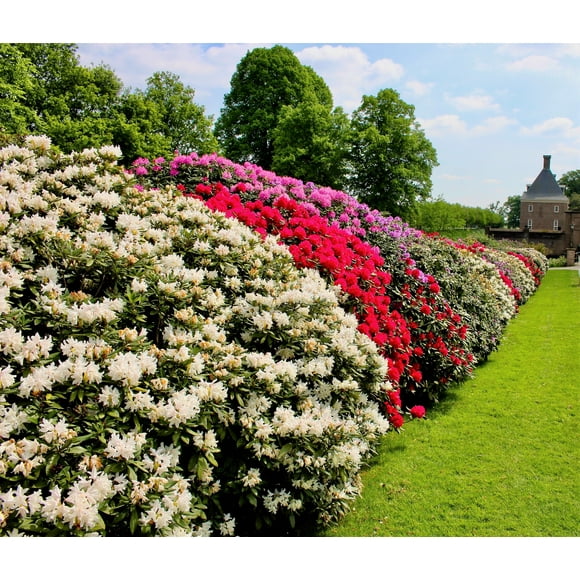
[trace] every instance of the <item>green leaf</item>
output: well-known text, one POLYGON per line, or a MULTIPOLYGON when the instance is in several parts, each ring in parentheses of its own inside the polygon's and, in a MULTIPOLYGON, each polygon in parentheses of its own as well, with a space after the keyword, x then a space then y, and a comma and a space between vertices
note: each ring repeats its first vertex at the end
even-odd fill
POLYGON ((66 452, 72 454, 83 454, 87 453, 87 449, 83 447, 79 446, 74 446, 67 449, 66 452))
POLYGON ((203 476, 205 471, 207 471, 208 467, 209 467, 207 461, 202 457, 198 459, 197 468, 197 477, 201 479, 203 476))
POLYGON ((280 450, 280 456, 287 455, 293 448, 293 444, 291 443, 286 443, 280 450))
POLYGON ((131 532, 132 535, 135 535, 135 531, 136 531, 139 520, 139 516, 137 511, 136 508, 131 508, 131 512, 129 524, 129 528, 131 532))
POLYGON ((53 454, 46 463, 45 466, 45 474, 49 476, 50 473, 54 468, 58 462, 60 456, 57 454, 53 454))

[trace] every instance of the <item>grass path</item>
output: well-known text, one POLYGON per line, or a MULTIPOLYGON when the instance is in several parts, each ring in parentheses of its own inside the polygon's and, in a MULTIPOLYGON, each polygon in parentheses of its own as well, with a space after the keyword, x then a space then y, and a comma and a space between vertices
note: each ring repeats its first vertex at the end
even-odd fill
POLYGON ((508 325, 499 350, 475 371, 474 378, 453 389, 428 416, 427 420, 408 423, 402 433, 386 437, 376 461, 363 474, 364 490, 353 509, 339 525, 321 534, 325 536, 360 537, 378 536, 467 537, 495 536, 546 537, 580 536, 580 456, 578 418, 580 391, 580 278, 575 270, 550 270, 536 293, 508 325))

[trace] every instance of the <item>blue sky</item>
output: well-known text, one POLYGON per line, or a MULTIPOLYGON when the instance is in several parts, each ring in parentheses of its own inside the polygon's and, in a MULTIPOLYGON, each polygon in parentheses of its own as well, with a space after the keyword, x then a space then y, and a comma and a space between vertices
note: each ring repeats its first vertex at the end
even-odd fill
MULTIPOLYGON (((292 49, 301 62, 312 67, 327 83, 333 94, 335 104, 350 112, 360 104, 362 95, 372 95, 384 88, 394 88, 404 101, 415 106, 415 117, 437 151, 439 164, 433 171, 433 195, 454 203, 485 207, 493 202, 506 200, 508 196, 521 194, 543 168, 543 154, 552 155, 551 168, 557 177, 568 171, 580 168, 580 44, 466 43, 328 43, 281 44, 292 49)), ((155 71, 166 70, 178 74, 183 83, 195 89, 195 101, 217 119, 232 75, 241 58, 256 46, 272 46, 272 43, 210 44, 169 43, 89 44, 81 43, 78 50, 83 65, 107 63, 128 87, 144 87, 149 76, 155 71)))
POLYGON ((232 75, 241 58, 254 47, 282 44, 292 49, 303 64, 309 65, 325 80, 333 94, 335 104, 350 112, 359 105, 363 94, 375 94, 384 87, 397 90, 404 101, 414 106, 416 118, 437 151, 439 164, 433 171, 433 195, 454 203, 483 207, 522 193, 542 169, 544 153, 552 156, 551 167, 556 177, 580 167, 580 47, 575 12, 567 1, 511 3, 489 0, 484 7, 457 0, 441 0, 437 3, 411 0, 400 7, 364 0, 342 5, 326 0, 296 0, 275 11, 267 0, 197 4, 175 0, 169 5, 154 4, 152 9, 103 0, 97 9, 80 14, 68 12, 69 21, 61 19, 55 2, 36 4, 36 30, 29 21, 16 18, 20 8, 13 2, 5 9, 16 12, 12 21, 27 24, 19 33, 10 27, 2 33, 11 41, 65 41, 78 43, 82 65, 107 63, 128 87, 143 87, 152 72, 165 70, 177 73, 183 83, 195 89, 195 101, 217 119, 232 75), (45 26, 52 18, 56 26, 45 26))

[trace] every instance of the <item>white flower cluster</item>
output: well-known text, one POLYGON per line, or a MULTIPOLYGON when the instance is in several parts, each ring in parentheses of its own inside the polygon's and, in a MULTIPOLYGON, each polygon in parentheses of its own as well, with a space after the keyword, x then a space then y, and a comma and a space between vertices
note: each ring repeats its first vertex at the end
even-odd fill
POLYGON ((360 492, 360 469, 389 424, 376 405, 389 389, 386 362, 372 341, 357 331, 357 320, 341 308, 337 288, 329 287, 316 272, 297 270, 287 249, 271 237, 263 239, 240 223, 208 210, 202 203, 171 189, 138 191, 115 163, 119 151, 107 147, 64 156, 52 151, 45 137, 30 137, 25 146, 0 149, 0 451, 0 533, 136 535, 233 535, 249 509, 265 522, 275 514, 278 522, 305 513, 326 522, 344 512, 344 503, 360 492))
POLYGON ((459 250, 463 257, 470 265, 469 269, 472 275, 476 280, 478 285, 485 290, 484 294, 488 295, 492 306, 490 309, 503 327, 512 318, 517 314, 517 305, 508 287, 502 280, 495 265, 477 256, 466 250, 459 250))
POLYGON ((524 304, 535 291, 536 287, 531 273, 520 259, 505 252, 492 249, 488 249, 486 252, 489 256, 491 260, 495 262, 501 270, 505 271, 513 282, 515 287, 520 291, 521 295, 520 303, 524 304))

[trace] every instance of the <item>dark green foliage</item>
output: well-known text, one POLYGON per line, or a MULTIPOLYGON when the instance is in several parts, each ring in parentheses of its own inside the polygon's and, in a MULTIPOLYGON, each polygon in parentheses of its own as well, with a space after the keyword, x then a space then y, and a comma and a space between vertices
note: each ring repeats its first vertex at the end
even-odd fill
POLYGON ((504 216, 506 227, 511 228, 519 228, 520 222, 520 210, 521 196, 517 195, 513 195, 508 197, 508 199, 504 203, 502 207, 502 215, 504 216))
POLYGON ((414 107, 404 102, 396 91, 389 89, 383 89, 375 96, 363 96, 361 106, 353 112, 351 123, 351 143, 349 159, 351 171, 349 182, 349 190, 362 202, 382 211, 407 219, 411 216, 415 203, 428 198, 432 186, 431 177, 432 168, 438 165, 436 151, 416 121, 414 115, 414 107))
POLYGON ((274 155, 271 169, 279 175, 288 175, 306 182, 312 182, 337 189, 344 189, 346 174, 346 157, 349 120, 341 108, 333 109, 314 100, 308 100, 296 106, 285 106, 281 112, 279 121, 273 133, 274 139, 274 155))
POLYGON ((76 45, 67 43, 29 43, 25 44, 0 44, 0 133, 7 136, 30 134, 46 134, 63 153, 112 144, 120 146, 123 153, 122 161, 128 164, 137 157, 170 154, 177 148, 213 153, 218 147, 211 130, 211 118, 205 117, 203 108, 193 102, 194 90, 183 85, 175 74, 167 73, 156 73, 149 79, 146 91, 124 91, 122 82, 109 67, 104 65, 85 67, 80 65, 76 45))
POLYGON ((580 211, 580 169, 576 169, 563 174, 561 178, 558 180, 558 184, 565 187, 564 192, 570 199, 570 204, 569 209, 573 211, 580 211))
POLYGON ((330 91, 322 79, 309 67, 303 66, 291 50, 279 45, 269 48, 258 48, 248 52, 241 60, 231 80, 230 91, 224 96, 224 105, 215 127, 217 137, 223 147, 225 156, 236 162, 250 161, 266 169, 272 169, 274 157, 274 131, 278 124, 284 106, 299 107, 307 98, 329 110, 332 106, 332 97, 330 91))

